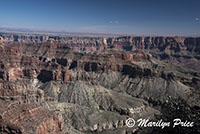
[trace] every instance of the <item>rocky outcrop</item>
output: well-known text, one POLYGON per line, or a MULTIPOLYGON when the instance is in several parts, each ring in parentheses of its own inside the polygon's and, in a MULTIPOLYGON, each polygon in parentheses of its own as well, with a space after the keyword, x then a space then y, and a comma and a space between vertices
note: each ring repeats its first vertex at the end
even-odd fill
POLYGON ((3 43, 3 39, 4 38, 0 37, 0 43, 3 43))
POLYGON ((0 103, 1 107, 0 112, 0 124, 1 132, 7 133, 20 134, 42 134, 59 133, 63 128, 62 129, 62 124, 59 120, 52 112, 48 111, 41 107, 35 104, 25 104, 18 102, 10 102, 1 100, 0 103))

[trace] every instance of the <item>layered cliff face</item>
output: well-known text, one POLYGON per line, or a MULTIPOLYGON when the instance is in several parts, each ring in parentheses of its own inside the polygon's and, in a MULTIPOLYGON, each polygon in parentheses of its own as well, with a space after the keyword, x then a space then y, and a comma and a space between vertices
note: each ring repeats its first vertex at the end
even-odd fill
POLYGON ((174 65, 178 65, 182 66, 199 71, 200 61, 199 63, 200 57, 200 38, 198 37, 192 38, 194 37, 133 37, 129 36, 125 37, 113 37, 109 38, 93 37, 79 37, 57 36, 35 35, 30 35, 8 34, 2 34, 4 33, 0 34, 4 40, 5 43, 31 43, 31 44, 38 43, 43 43, 45 42, 54 40, 65 45, 66 46, 73 49, 75 51, 79 51, 77 52, 84 51, 88 52, 95 51, 100 51, 113 49, 116 50, 120 50, 131 51, 139 49, 142 49, 143 51, 151 53, 153 56, 159 58, 159 59, 174 65))
MULTIPOLYGON (((185 100, 192 106, 200 107, 199 102, 200 72, 189 70, 168 64, 157 59, 150 53, 140 50, 130 49, 134 51, 107 50, 84 52, 76 52, 72 42, 70 46, 65 43, 54 40, 49 40, 43 43, 32 43, 28 44, 22 43, 15 43, 8 45, 4 42, 0 47, 0 100, 1 127, 5 133, 36 133, 38 134, 51 133, 75 134, 82 133, 88 134, 93 133, 103 134, 118 133, 125 133, 138 128, 127 129, 125 122, 127 118, 132 117, 135 119, 140 118, 153 118, 155 113, 156 115, 160 111, 153 106, 159 106, 170 98, 181 98, 185 100), (27 122, 27 119, 32 122, 27 122)), ((130 43, 134 40, 130 37, 115 39, 98 39, 103 41, 103 46, 126 41, 130 43)), ((152 43, 156 41, 166 43, 161 39, 158 40, 150 38, 148 41, 152 43)), ((191 49, 185 51, 190 51, 195 53, 198 48, 194 45, 191 49)), ((113 48, 117 48, 124 47, 124 43, 115 45, 113 48)), ((137 38, 145 43, 146 38, 137 38)), ((184 43, 186 39, 175 39, 184 43)), ((90 45, 92 40, 85 39, 90 45)), ((98 45, 97 39, 91 39, 96 41, 96 49, 98 45)), ((188 47, 192 47, 189 44, 193 42, 188 41, 188 47)), ((161 45, 157 49, 165 47, 161 45)), ((138 44, 135 40, 134 44, 138 44)), ((76 50, 80 50, 79 46, 76 50)), ((80 45, 84 44, 82 41, 80 45)))
POLYGON ((0 124, 1 132, 12 134, 44 134, 59 133, 62 129, 62 125, 58 118, 53 114, 55 113, 46 110, 40 106, 39 106, 35 104, 29 104, 17 102, 1 100, 0 103, 1 107, 0 112, 1 123, 0 124))

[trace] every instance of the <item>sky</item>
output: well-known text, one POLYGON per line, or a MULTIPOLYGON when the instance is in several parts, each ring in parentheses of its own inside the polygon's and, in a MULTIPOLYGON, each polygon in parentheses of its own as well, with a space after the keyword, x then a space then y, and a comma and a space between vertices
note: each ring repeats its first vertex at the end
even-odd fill
POLYGON ((144 35, 195 35, 200 36, 200 0, 0 0, 0 27, 19 28, 25 28, 39 30, 51 30, 60 31, 79 32, 102 33, 112 33, 144 35))

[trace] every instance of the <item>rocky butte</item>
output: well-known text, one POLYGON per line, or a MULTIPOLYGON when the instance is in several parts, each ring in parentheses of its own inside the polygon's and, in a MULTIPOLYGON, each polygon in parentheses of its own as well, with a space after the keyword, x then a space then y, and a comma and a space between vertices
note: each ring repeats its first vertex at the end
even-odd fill
POLYGON ((132 117, 135 119, 144 118, 154 118, 154 114, 160 114, 159 107, 171 98, 180 98, 186 101, 192 107, 200 108, 199 90, 200 84, 199 60, 200 44, 200 38, 172 37, 115 37, 111 38, 83 37, 75 37, 30 35, 0 34, 4 41, 0 46, 0 129, 2 133, 7 134, 13 133, 16 134, 75 134, 109 134, 113 133, 120 134, 125 134, 139 129, 137 127, 131 128, 127 128, 125 122, 127 118, 132 117))

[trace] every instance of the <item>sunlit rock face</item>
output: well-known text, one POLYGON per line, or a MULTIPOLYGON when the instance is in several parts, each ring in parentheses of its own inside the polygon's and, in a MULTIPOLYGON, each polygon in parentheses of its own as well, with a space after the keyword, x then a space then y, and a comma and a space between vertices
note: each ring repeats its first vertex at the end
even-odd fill
MULTIPOLYGON (((199 107, 200 105, 199 100, 200 72, 186 69, 169 64, 160 60, 162 53, 153 52, 153 50, 163 51, 167 53, 173 49, 182 52, 192 51, 195 53, 198 47, 188 48, 180 43, 193 44, 193 39, 186 40, 185 38, 143 37, 100 38, 64 37, 50 39, 46 37, 36 38, 45 41, 41 43, 34 43, 37 41, 31 41, 29 37, 23 37, 18 36, 15 43, 0 45, 0 112, 1 118, 0 126, 5 133, 44 134, 48 133, 67 134, 77 134, 81 133, 85 134, 96 133, 100 134, 121 133, 126 133, 130 132, 125 123, 126 119, 130 117, 136 118, 154 118, 154 114, 159 114, 159 109, 154 108, 160 106, 170 98, 181 98, 186 101, 192 106, 199 107), (78 52, 82 46, 89 47, 78 52), (25 40, 29 39, 30 43, 25 40), (20 40, 25 42, 27 43, 20 42, 20 40), (178 42, 177 44, 172 42, 178 42), (112 44, 112 47, 108 46, 112 44), (113 48, 108 50, 107 48, 113 48)), ((2 36, 8 42, 10 37, 2 36)), ((172 52, 168 57, 173 57, 172 52)), ((137 131, 137 128, 132 129, 137 131)))
POLYGON ((0 37, 0 43, 3 43, 3 39, 4 38, 0 37))
POLYGON ((6 101, 1 100, 0 102, 1 110, 0 108, 1 125, 0 123, 1 132, 7 133, 22 134, 45 134, 58 133, 63 129, 62 127, 62 123, 54 114, 54 113, 47 110, 38 105, 34 104, 27 104, 18 102, 6 101))

